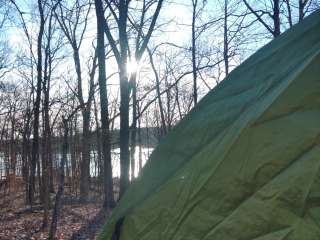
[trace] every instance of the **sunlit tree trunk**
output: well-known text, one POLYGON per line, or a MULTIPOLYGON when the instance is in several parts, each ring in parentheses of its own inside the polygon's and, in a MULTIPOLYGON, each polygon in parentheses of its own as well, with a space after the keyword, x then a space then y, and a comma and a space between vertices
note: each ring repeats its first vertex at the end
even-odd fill
MULTIPOLYGON (((111 12, 113 12, 113 16, 116 17, 119 37, 119 50, 115 40, 112 35, 112 32, 106 20, 104 22, 105 32, 116 59, 119 70, 120 92, 120 175, 121 173, 120 182, 120 196, 121 198, 129 185, 130 154, 129 151, 129 106, 130 84, 128 80, 127 67, 129 47, 128 43, 129 41, 127 32, 128 14, 130 1, 126 0, 120 0, 118 4, 117 3, 118 16, 116 16, 113 8, 108 5, 111 12)), ((143 29, 143 24, 139 24, 140 28, 138 31, 138 35, 136 39, 135 54, 136 61, 139 62, 148 44, 155 26, 162 4, 163 0, 157 1, 157 6, 152 18, 150 25, 146 34, 142 35, 143 29)), ((143 10, 142 15, 146 14, 143 10)), ((142 4, 146 4, 144 0, 142 4)), ((141 19, 143 19, 143 15, 141 19)))

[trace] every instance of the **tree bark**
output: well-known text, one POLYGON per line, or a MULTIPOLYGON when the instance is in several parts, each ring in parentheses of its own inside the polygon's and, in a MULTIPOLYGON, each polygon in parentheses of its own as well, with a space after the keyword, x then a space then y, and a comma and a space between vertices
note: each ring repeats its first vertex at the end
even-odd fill
POLYGON ((305 15, 305 13, 304 9, 307 4, 309 1, 310 0, 299 0, 299 22, 303 20, 305 15))
POLYGON ((131 127, 130 152, 131 173, 131 179, 132 181, 135 177, 135 167, 136 163, 135 158, 136 145, 137 125, 137 93, 136 72, 135 72, 131 74, 130 80, 132 91, 132 122, 131 127))
POLYGON ((98 110, 96 101, 94 96, 93 100, 94 106, 94 112, 96 127, 97 150, 98 162, 98 172, 99 180, 101 184, 101 186, 104 186, 103 172, 102 157, 101 140, 101 134, 99 121, 98 116, 98 110))
POLYGON ((99 79, 100 107, 101 122, 102 134, 102 151, 104 166, 104 208, 106 209, 113 208, 115 205, 113 193, 112 162, 111 164, 111 146, 110 141, 109 122, 108 101, 106 81, 105 51, 104 42, 104 15, 103 6, 101 0, 95 0, 95 4, 97 23, 97 51, 98 57, 99 75, 99 79))
POLYGON ((81 168, 80 175, 81 173, 80 184, 80 201, 85 203, 88 199, 89 194, 90 174, 90 140, 89 142, 90 134, 90 109, 86 109, 88 108, 86 107, 82 110, 83 124, 83 130, 81 142, 82 150, 81 168))
MULTIPOLYGON (((128 79, 126 75, 126 71, 122 68, 120 71, 120 94, 121 98, 120 103, 120 176, 121 174, 120 183, 120 199, 128 187, 130 183, 129 178, 129 166, 130 162, 129 149, 129 92, 128 79)), ((123 66, 126 66, 126 60, 123 64, 123 66)))
POLYGON ((224 59, 225 71, 225 75, 226 77, 229 73, 229 55, 228 50, 229 52, 228 28, 228 0, 225 0, 224 5, 224 53, 223 51, 224 59))
POLYGON ((119 7, 119 35, 120 53, 121 59, 119 63, 119 67, 120 89, 120 177, 120 192, 119 197, 121 198, 129 185, 129 168, 130 164, 129 145, 129 96, 130 90, 127 73, 128 49, 127 35, 126 28, 127 26, 128 8, 126 1, 120 0, 119 7))
POLYGON ((194 105, 196 105, 198 100, 197 83, 197 75, 196 56, 196 31, 195 27, 196 21, 196 15, 198 0, 192 0, 193 7, 192 16, 192 57, 192 63, 193 87, 193 95, 194 105))
POLYGON ((275 0, 273 1, 274 5, 273 13, 274 27, 274 37, 278 37, 279 36, 281 32, 280 25, 280 5, 279 0, 275 0))
POLYGON ((152 54, 149 48, 147 50, 149 55, 150 63, 155 76, 156 84, 156 89, 158 102, 160 114, 161 120, 162 130, 162 134, 165 135, 167 133, 167 129, 165 117, 162 100, 161 97, 160 85, 160 81, 158 73, 155 67, 152 54))
POLYGON ((61 198, 63 194, 64 188, 64 167, 67 160, 68 144, 68 121, 67 119, 63 119, 63 126, 64 134, 63 138, 62 155, 59 172, 60 172, 59 177, 59 184, 57 193, 55 199, 55 203, 52 215, 51 228, 50 226, 49 237, 48 239, 51 240, 55 239, 55 234, 56 232, 58 219, 61 207, 61 198))
MULTIPOLYGON (((119 68, 120 90, 121 99, 120 100, 120 176, 120 199, 129 185, 129 169, 130 165, 129 142, 129 104, 130 86, 126 69, 127 65, 129 48, 128 42, 127 27, 129 5, 130 1, 120 0, 117 6, 119 15, 116 19, 119 36, 119 43, 120 49, 118 49, 117 44, 112 35, 111 29, 110 29, 106 20, 104 18, 104 30, 114 54, 119 68)), ((138 36, 136 40, 136 51, 135 56, 138 63, 140 60, 147 46, 153 32, 163 1, 164 0, 158 0, 157 6, 155 10, 149 27, 147 32, 144 36, 143 41, 141 41, 143 24, 140 24, 140 30, 138 30, 138 36)), ((142 13, 142 20, 144 17, 144 13, 142 13)), ((113 9, 109 9, 112 11, 115 13, 113 9)))
POLYGON ((42 3, 42 0, 38 0, 38 8, 40 15, 40 26, 37 41, 37 78, 36 95, 36 99, 34 105, 34 111, 33 134, 32 152, 31 163, 30 183, 29 188, 29 201, 32 207, 34 202, 35 182, 35 177, 36 165, 38 161, 39 157, 39 118, 40 110, 41 94, 42 72, 42 41, 44 30, 44 26, 45 22, 42 3))

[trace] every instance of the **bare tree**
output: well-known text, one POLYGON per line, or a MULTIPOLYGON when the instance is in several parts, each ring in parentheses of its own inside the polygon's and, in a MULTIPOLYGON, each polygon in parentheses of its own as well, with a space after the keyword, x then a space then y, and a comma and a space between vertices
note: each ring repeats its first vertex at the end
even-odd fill
POLYGON ((42 82, 43 100, 43 124, 42 147, 42 158, 41 156, 42 164, 42 185, 41 196, 43 203, 44 209, 44 213, 43 226, 46 227, 48 223, 48 214, 50 202, 49 194, 49 190, 54 191, 53 186, 52 166, 51 143, 51 137, 50 114, 49 115, 50 107, 50 96, 51 82, 53 67, 53 61, 57 52, 61 47, 61 43, 60 39, 54 44, 52 43, 54 40, 55 25, 54 12, 58 4, 57 1, 51 8, 48 14, 47 28, 44 33, 46 37, 46 41, 44 45, 44 74, 42 82))
MULTIPOLYGON (((114 19, 117 25, 119 40, 119 47, 117 46, 117 42, 112 34, 112 31, 108 21, 106 19, 104 26, 105 32, 116 59, 119 69, 120 91, 120 170, 121 174, 120 185, 120 198, 123 194, 129 185, 129 168, 130 164, 129 145, 129 107, 130 85, 127 69, 127 65, 130 55, 129 36, 127 30, 130 13, 129 14, 130 9, 129 5, 131 1, 129 0, 120 0, 118 4, 115 4, 111 1, 106 1, 107 7, 114 19)), ((137 33, 135 44, 135 61, 139 62, 149 42, 162 6, 163 0, 158 0, 157 3, 156 8, 152 17, 146 33, 143 32, 142 24, 137 33)), ((143 8, 148 9, 154 1, 147 2, 143 0, 143 8)), ((142 14, 140 18, 144 24, 144 15, 146 11, 142 11, 142 14)))
POLYGON ((94 84, 90 82, 88 92, 88 98, 86 102, 83 93, 83 82, 80 53, 80 49, 87 26, 88 16, 92 5, 86 1, 74 1, 70 9, 66 6, 64 6, 60 1, 56 15, 57 19, 73 51, 73 57, 77 79, 77 89, 76 96, 79 102, 82 107, 81 110, 83 122, 82 127, 82 153, 80 187, 80 200, 84 202, 88 200, 90 177, 90 146, 87 142, 90 132, 91 109, 94 89, 94 84))
POLYGON ((160 86, 160 80, 159 75, 155 66, 153 59, 152 53, 150 49, 148 47, 148 52, 151 66, 155 76, 156 84, 156 89, 158 101, 159 108, 161 119, 162 127, 164 136, 167 132, 167 129, 166 124, 164 112, 163 105, 161 97, 160 86))
POLYGON ((288 0, 280 1, 282 0, 263 1, 255 6, 247 0, 242 0, 244 4, 247 8, 256 18, 267 31, 275 38, 281 34, 281 26, 285 29, 291 27, 295 24, 295 18, 297 18, 299 22, 309 13, 320 7, 317 0, 302 0, 294 1, 288 0), (287 19, 287 22, 284 20, 287 19))
POLYGON ((250 11, 251 13, 255 15, 257 19, 273 36, 275 38, 280 35, 281 31, 280 26, 280 0, 272 0, 272 10, 271 12, 264 10, 256 10, 249 4, 247 0, 243 0, 243 1, 245 5, 250 11), (272 20, 273 24, 273 26, 270 26, 267 22, 267 21, 263 19, 263 16, 265 15, 269 16, 272 20))
POLYGON ((40 16, 39 31, 37 41, 37 75, 36 94, 36 98, 34 103, 34 107, 33 134, 32 150, 31 167, 29 194, 29 199, 31 206, 34 202, 35 176, 36 165, 39 160, 39 118, 40 110, 41 96, 42 74, 43 69, 42 68, 42 43, 44 31, 45 22, 45 18, 44 13, 43 4, 42 0, 38 0, 38 9, 40 16))

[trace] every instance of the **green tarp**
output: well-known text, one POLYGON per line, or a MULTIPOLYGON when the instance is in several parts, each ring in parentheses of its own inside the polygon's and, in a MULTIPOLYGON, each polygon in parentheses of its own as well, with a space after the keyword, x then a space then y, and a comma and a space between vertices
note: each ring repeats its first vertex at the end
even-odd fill
POLYGON ((201 101, 168 135, 155 150, 140 176, 132 185, 121 200, 101 234, 101 239, 111 239, 117 221, 124 216, 120 240, 320 240, 320 70, 320 12, 316 12, 294 27, 261 49, 237 68, 219 85, 206 96, 201 101))

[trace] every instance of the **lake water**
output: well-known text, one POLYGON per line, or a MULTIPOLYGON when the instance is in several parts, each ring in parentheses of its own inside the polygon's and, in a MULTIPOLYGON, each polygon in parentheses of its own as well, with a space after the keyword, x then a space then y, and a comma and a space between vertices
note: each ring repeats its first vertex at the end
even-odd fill
MULTIPOLYGON (((112 160, 113 177, 120 177, 120 148, 115 148, 117 149, 113 149, 111 154, 112 160)), ((96 151, 91 151, 90 172, 91 177, 98 176, 98 156, 96 151)), ((153 148, 148 148, 142 147, 141 150, 142 162, 142 166, 144 166, 153 150, 153 148)), ((5 154, 2 152, 0 152, 0 178, 6 174, 5 172, 6 168, 5 154)), ((136 147, 135 156, 136 161, 135 166, 135 174, 137 177, 139 170, 139 147, 136 147)), ((54 160, 53 166, 58 167, 61 159, 61 154, 59 153, 54 153, 53 156, 53 162, 54 160)), ((17 154, 17 164, 16 171, 17 175, 21 175, 21 158, 20 154, 17 154)), ((71 168, 71 154, 68 154, 68 164, 70 170, 71 168)))

